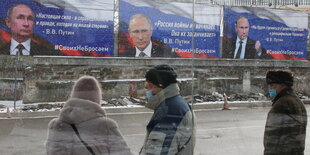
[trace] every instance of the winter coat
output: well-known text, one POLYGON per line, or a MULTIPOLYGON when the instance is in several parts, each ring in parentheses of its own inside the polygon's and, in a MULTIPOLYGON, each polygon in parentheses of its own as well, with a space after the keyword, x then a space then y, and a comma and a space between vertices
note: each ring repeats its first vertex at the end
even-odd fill
POLYGON ((51 120, 48 126, 48 138, 46 144, 47 155, 90 155, 90 152, 86 148, 81 142, 74 131, 70 124, 75 124, 76 127, 81 137, 92 149, 96 155, 127 155, 131 153, 119 130, 116 122, 106 117, 105 111, 96 103, 91 101, 82 99, 72 98, 65 104, 58 118, 51 120))
POLYGON ((264 139, 264 145, 265 149, 264 151, 264 155, 304 155, 305 143, 306 132, 307 120, 307 113, 304 105, 302 101, 294 94, 293 90, 289 88, 290 89, 284 89, 274 98, 272 107, 268 115, 267 120, 265 128, 264 139))
POLYGON ((146 107, 154 110, 154 113, 152 117, 147 126, 147 133, 143 147, 141 150, 140 154, 165 155, 191 155, 193 154, 195 134, 193 115, 190 106, 186 102, 179 94, 179 89, 177 84, 171 84, 147 101, 146 107))

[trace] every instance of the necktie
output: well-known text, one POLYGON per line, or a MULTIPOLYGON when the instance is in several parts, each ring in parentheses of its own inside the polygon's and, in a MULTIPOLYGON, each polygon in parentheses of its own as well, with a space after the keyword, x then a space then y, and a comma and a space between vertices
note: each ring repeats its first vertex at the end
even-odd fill
POLYGON ((142 52, 137 56, 140 57, 147 57, 147 55, 143 52, 142 52))
POLYGON ((242 43, 243 43, 241 39, 239 42, 239 47, 237 51, 237 55, 236 55, 235 59, 240 59, 240 57, 242 49, 242 43))
POLYGON ((17 48, 20 55, 23 55, 22 50, 26 48, 21 44, 20 44, 15 48, 17 48))

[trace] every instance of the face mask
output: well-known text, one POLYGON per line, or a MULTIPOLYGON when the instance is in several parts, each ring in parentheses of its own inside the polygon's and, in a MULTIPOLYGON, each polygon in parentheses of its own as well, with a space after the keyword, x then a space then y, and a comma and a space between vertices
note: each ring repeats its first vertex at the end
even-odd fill
POLYGON ((146 93, 146 98, 149 99, 153 97, 153 94, 151 90, 147 90, 146 93))
POLYGON ((268 92, 269 93, 269 97, 273 98, 271 99, 275 98, 276 94, 277 94, 276 89, 269 89, 268 92))

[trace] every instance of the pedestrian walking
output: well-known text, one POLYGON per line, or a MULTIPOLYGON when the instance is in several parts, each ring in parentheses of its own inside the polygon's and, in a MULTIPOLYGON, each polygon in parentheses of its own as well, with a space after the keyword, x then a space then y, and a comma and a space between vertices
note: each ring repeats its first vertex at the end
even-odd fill
POLYGON ((175 71, 170 66, 166 65, 158 65, 148 71, 145 76, 146 80, 145 87, 147 90, 146 94, 147 100, 146 107, 150 109, 154 110, 153 115, 146 128, 147 132, 144 144, 139 154, 146 155, 150 154, 155 155, 176 155, 174 154, 183 155, 193 155, 194 149, 195 136, 194 119, 193 113, 189 104, 180 96, 179 89, 177 82, 177 75, 175 71))
POLYGON ((297 97, 292 88, 294 82, 293 77, 291 73, 286 71, 268 71, 266 75, 266 83, 267 81, 269 95, 272 99, 272 107, 268 114, 265 128, 264 139, 264 155, 304 155, 305 143, 307 120, 307 113, 304 105, 302 101, 297 97))
POLYGON ((47 155, 106 155, 128 155, 132 154, 118 128, 117 123, 113 120, 106 117, 106 112, 100 107, 101 95, 101 89, 97 80, 90 76, 83 76, 75 83, 69 100, 65 103, 63 108, 60 113, 58 118, 51 120, 48 126, 48 136, 46 144, 47 155))

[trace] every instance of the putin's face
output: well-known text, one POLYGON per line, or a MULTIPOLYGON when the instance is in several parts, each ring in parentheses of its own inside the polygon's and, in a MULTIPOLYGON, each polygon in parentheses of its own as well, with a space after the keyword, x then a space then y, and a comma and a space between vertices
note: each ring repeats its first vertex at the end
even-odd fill
POLYGON ((135 46, 141 51, 144 51, 146 47, 150 44, 151 41, 152 31, 151 25, 149 23, 146 18, 142 17, 138 17, 133 19, 132 18, 130 25, 129 29, 128 29, 130 36, 131 37, 133 41, 135 46))
POLYGON ((249 24, 247 19, 245 18, 240 18, 237 22, 235 26, 235 31, 237 32, 237 36, 242 40, 248 37, 249 28, 249 24))
POLYGON ((33 33, 34 23, 34 14, 33 12, 28 6, 24 5, 18 5, 13 8, 11 13, 7 19, 6 18, 6 22, 7 26, 11 29, 11 34, 14 39, 19 42, 21 42, 25 41, 31 37, 33 33))

